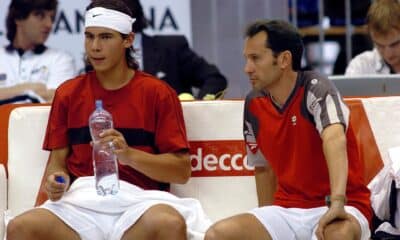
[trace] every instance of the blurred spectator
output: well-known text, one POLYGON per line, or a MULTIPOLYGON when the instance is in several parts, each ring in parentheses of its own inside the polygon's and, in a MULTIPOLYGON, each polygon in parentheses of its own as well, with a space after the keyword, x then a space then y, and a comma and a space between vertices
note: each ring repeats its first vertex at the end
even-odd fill
MULTIPOLYGON (((333 41, 339 45, 339 53, 335 49, 331 49, 332 55, 337 55, 336 59, 333 64, 329 62, 331 60, 324 58, 323 60, 310 58, 310 48, 318 42, 319 38, 318 34, 313 35, 305 35, 303 39, 306 46, 306 65, 304 69, 314 69, 314 63, 317 62, 318 66, 324 66, 324 73, 331 74, 332 70, 335 75, 344 73, 347 66, 346 51, 346 38, 345 34, 325 34, 325 42, 333 41)), ((318 0, 297 0, 297 26, 300 28, 313 26, 317 26, 319 23, 319 4, 318 0)), ((329 19, 329 26, 338 27, 343 27, 343 31, 344 33, 345 19, 345 1, 329 0, 324 0, 324 9, 325 19, 329 19)), ((372 0, 350 0, 351 12, 351 25, 365 25, 365 17, 372 0)), ((351 56, 354 56, 372 48, 371 42, 368 36, 363 33, 355 33, 351 35, 352 43, 352 49, 351 56)), ((293 8, 291 8, 292 0, 289 0, 290 13, 289 17, 292 19, 293 8)), ((323 46, 329 48, 328 45, 323 46)))
POLYGON ((55 91, 59 84, 75 75, 75 68, 73 59, 70 55, 55 49, 47 48, 44 44, 50 34, 54 20, 58 3, 57 0, 12 0, 9 6, 6 22, 7 32, 7 37, 10 42, 9 45, 0 49, 0 104, 19 102, 51 102, 55 91))
POLYGON ((144 15, 143 8, 138 0, 124 0, 131 10, 138 9, 132 13, 136 19, 133 28, 135 35, 134 47, 135 51, 135 57, 138 61, 140 68, 149 73, 166 82, 175 89, 181 100, 201 99, 210 100, 222 98, 227 85, 227 80, 220 72, 216 66, 208 63, 201 57, 196 54, 189 46, 187 39, 182 35, 163 35, 149 36, 143 33, 143 30, 149 25, 144 15))
POLYGON ((384 74, 400 73, 400 2, 397 0, 375 0, 369 9, 367 16, 367 23, 369 34, 375 46, 372 51, 365 51, 354 58, 349 64, 346 70, 346 75, 384 74))

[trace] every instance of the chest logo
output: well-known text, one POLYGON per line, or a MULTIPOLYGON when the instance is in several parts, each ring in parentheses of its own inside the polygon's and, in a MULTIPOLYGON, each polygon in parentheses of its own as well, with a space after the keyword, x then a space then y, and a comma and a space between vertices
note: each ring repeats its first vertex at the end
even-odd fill
POLYGON ((318 79, 312 79, 311 82, 312 85, 314 85, 318 83, 318 79))
POLYGON ((291 118, 291 122, 293 126, 296 126, 297 122, 297 118, 294 114, 291 118))

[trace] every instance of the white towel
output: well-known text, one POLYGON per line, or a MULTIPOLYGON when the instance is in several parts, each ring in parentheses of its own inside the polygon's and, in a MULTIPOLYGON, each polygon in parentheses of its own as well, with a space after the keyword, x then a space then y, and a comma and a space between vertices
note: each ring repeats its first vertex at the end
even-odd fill
MULTIPOLYGON (((369 185, 371 192, 371 201, 372 207, 377 217, 382 220, 389 220, 390 215, 389 210, 389 201, 391 186, 392 181, 395 180, 396 189, 400 189, 400 147, 390 148, 389 151, 390 161, 374 178, 369 185)), ((397 194, 397 203, 398 205, 395 214, 395 222, 396 226, 400 226, 400 217, 399 206, 400 208, 399 190, 396 194, 397 194)), ((384 225, 380 226, 380 230, 388 229, 387 223, 384 225)), ((392 230, 387 232, 393 232, 392 230)))
MULTIPOLYGON (((106 217, 120 214, 119 220, 112 227, 112 233, 103 233, 109 236, 104 239, 119 239, 126 230, 135 223, 138 218, 149 208, 157 204, 166 204, 175 208, 183 216, 186 221, 188 235, 188 239, 195 240, 203 239, 205 232, 211 224, 211 222, 204 212, 198 200, 189 198, 179 198, 167 192, 149 190, 145 190, 124 181, 120 181, 120 189, 117 195, 100 196, 96 193, 94 176, 78 178, 71 186, 70 188, 59 201, 53 202, 48 200, 41 206, 52 211, 61 218, 69 225, 74 228, 74 224, 81 227, 78 223, 74 223, 73 219, 68 219, 68 216, 79 212, 84 213, 104 214, 106 217)), ((99 224, 102 222, 95 219, 91 222, 95 224, 99 224)))

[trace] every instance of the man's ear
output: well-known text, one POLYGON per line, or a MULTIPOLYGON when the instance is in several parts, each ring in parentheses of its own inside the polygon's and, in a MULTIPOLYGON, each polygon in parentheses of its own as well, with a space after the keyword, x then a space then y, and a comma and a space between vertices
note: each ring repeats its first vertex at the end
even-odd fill
POLYGON ((131 33, 129 33, 127 37, 124 40, 124 44, 125 48, 128 48, 132 46, 133 44, 134 39, 135 35, 132 31, 131 33))
POLYGON ((289 67, 287 66, 291 66, 292 62, 292 55, 290 51, 286 50, 282 52, 281 52, 278 57, 279 66, 283 69, 289 67))

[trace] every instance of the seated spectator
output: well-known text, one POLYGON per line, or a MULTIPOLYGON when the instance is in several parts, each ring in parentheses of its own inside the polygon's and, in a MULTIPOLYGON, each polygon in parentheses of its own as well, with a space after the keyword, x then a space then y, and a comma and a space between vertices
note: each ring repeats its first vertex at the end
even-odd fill
POLYGON ((373 50, 364 52, 356 56, 349 64, 344 75, 384 74, 391 74, 400 73, 400 2, 397 0, 375 0, 371 5, 367 14, 367 23, 369 34, 375 46, 373 50))
POLYGON ((166 82, 176 90, 181 99, 185 97, 188 98, 205 99, 210 100, 222 97, 227 85, 227 80, 220 72, 217 67, 206 62, 203 58, 199 56, 190 48, 186 38, 182 35, 163 35, 149 36, 143 33, 143 30, 149 25, 144 15, 142 6, 138 0, 124 0, 131 10, 134 9, 133 14, 137 20, 133 25, 133 30, 135 33, 134 47, 135 51, 135 57, 139 64, 140 68, 149 73, 166 82), (198 92, 192 90, 194 87, 198 92))
POLYGON ((55 49, 47 48, 44 44, 48 37, 52 29, 58 3, 57 0, 12 0, 9 6, 6 23, 7 31, 7 37, 10 43, 7 47, 0 48, 0 104, 23 101, 34 102, 51 102, 53 98, 55 89, 64 81, 75 76, 75 68, 73 59, 70 55, 55 49))

